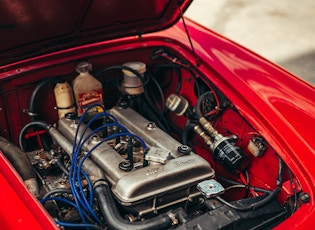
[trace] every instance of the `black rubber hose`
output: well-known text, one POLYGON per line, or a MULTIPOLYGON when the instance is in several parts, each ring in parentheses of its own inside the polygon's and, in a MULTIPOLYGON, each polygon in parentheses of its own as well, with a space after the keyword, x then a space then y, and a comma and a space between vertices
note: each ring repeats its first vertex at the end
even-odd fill
POLYGON ((184 127, 182 135, 182 142, 185 146, 186 145, 190 146, 189 141, 190 140, 192 139, 192 135, 194 132, 194 126, 195 128, 196 124, 192 123, 188 120, 184 127))
POLYGON ((172 221, 170 217, 166 214, 162 214, 153 218, 144 221, 134 222, 130 222, 122 218, 119 212, 112 196, 111 195, 111 191, 109 185, 105 183, 102 183, 94 188, 95 195, 99 203, 100 209, 107 224, 109 229, 120 230, 149 230, 166 229, 172 227, 172 221))
POLYGON ((51 126, 47 123, 42 121, 34 121, 29 123, 23 127, 19 134, 19 145, 22 150, 25 151, 24 142, 23 144, 24 140, 24 136, 26 131, 31 127, 40 127, 46 130, 48 130, 48 126, 49 127, 51 126))
MULTIPOLYGON (((32 93, 29 104, 28 115, 30 116, 30 120, 33 121, 35 121, 36 120, 38 115, 36 111, 36 99, 38 94, 43 87, 50 84, 54 84, 61 83, 65 82, 65 81, 55 77, 53 78, 48 78, 40 82, 35 88, 32 93)), ((43 145, 46 150, 49 150, 49 147, 45 139, 46 138, 41 138, 43 145)))
POLYGON ((35 109, 36 105, 36 99, 37 95, 42 88, 46 85, 51 84, 55 84, 64 82, 65 81, 58 78, 49 78, 40 82, 35 88, 32 93, 30 100, 29 107, 29 112, 28 110, 30 117, 31 121, 35 121, 36 119, 37 114, 35 109))
POLYGON ((26 154, 20 149, 12 143, 6 139, 0 136, 0 148, 3 152, 6 157, 11 163, 22 178, 24 181, 32 178, 36 178, 36 175, 34 170, 26 154))

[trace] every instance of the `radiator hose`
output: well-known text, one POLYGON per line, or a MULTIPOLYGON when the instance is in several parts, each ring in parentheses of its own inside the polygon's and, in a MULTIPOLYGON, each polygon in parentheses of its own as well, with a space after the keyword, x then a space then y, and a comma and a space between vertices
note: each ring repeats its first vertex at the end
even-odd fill
POLYGON ((39 187, 36 179, 36 175, 34 170, 25 152, 24 152, 12 143, 6 139, 0 136, 0 148, 6 157, 10 162, 22 178, 26 186, 31 193, 37 197, 39 196, 39 187))
POLYGON ((113 198, 111 194, 111 190, 108 184, 103 181, 94 184, 94 189, 95 195, 98 201, 100 209, 107 224, 110 229, 119 230, 149 230, 166 229, 171 227, 175 221, 176 223, 175 214, 171 213, 165 214, 161 214, 153 218, 142 221, 136 222, 130 222, 122 218, 118 210, 113 198))

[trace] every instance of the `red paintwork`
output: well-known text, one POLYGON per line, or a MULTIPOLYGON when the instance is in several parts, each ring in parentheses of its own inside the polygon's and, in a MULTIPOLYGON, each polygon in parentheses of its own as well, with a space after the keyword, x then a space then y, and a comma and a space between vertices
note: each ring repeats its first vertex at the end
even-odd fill
MULTIPOLYGON (((188 26, 200 65, 198 71, 209 78, 236 107, 241 114, 268 142, 286 163, 296 177, 302 189, 310 195, 311 201, 307 204, 302 205, 295 214, 279 225, 276 229, 311 229, 315 218, 314 201, 314 192, 315 170, 313 166, 315 162, 315 143, 313 139, 312 127, 315 127, 315 88, 277 66, 213 32, 191 22, 187 21, 188 26)), ((183 24, 180 22, 171 28, 164 31, 145 35, 141 38, 131 37, 97 43, 48 54, 0 67, 0 81, 5 82, 0 86, 1 91, 28 84, 41 76, 49 76, 50 71, 54 75, 70 73, 68 66, 73 66, 74 61, 99 55, 103 53, 120 52, 154 46, 163 46, 175 50, 191 63, 196 64, 183 28, 183 24)), ((25 121, 22 121, 19 114, 10 113, 6 116, 17 120, 11 133, 0 131, 0 135, 15 137, 25 121)), ((258 166, 257 172, 263 174, 268 172, 264 166, 258 166)), ((109 62, 124 61, 121 57, 112 56, 109 62)), ((5 123, 4 116, 0 117, 0 124, 5 123)), ((21 100, 21 106, 27 103, 26 99, 21 100)), ((14 97, 11 102, 15 101, 14 97)), ((34 201, 34 205, 38 203, 34 201)), ((34 220, 34 224, 38 222, 34 220)))
MULTIPOLYGON (((34 0, 26 1, 2 1, 0 11, 0 29, 1 33, 0 54, 0 64, 13 62, 45 53, 85 44, 121 37, 132 35, 140 35, 149 32, 160 30, 174 24, 180 17, 181 13, 178 6, 180 1, 166 0, 135 0, 131 1, 119 0, 94 1, 92 0, 69 0, 65 1, 51 0, 46 0, 45 2, 34 0)), ((180 5, 183 12, 193 0, 183 0, 180 5)))
POLYGON ((7 160, 0 150, 0 175, 1 193, 0 200, 1 204, 0 213, 1 218, 0 221, 1 225, 1 229, 32 229, 36 230, 47 229, 59 229, 51 218, 46 212, 42 205, 30 194, 20 178, 13 168, 7 160))
MULTIPOLYGON (((225 39, 216 39, 222 36, 213 33, 204 28, 196 27, 189 28, 191 35, 196 38, 195 45, 198 55, 202 61, 202 65, 199 68, 201 72, 211 74, 210 67, 216 71, 218 75, 211 79, 220 89, 237 107, 241 113, 269 143, 279 154, 294 173, 303 187, 303 190, 308 192, 311 196, 311 202, 298 210, 297 213, 281 224, 276 228, 281 229, 307 229, 312 228, 312 223, 315 217, 314 206, 314 183, 315 169, 313 166, 315 162, 315 143, 312 139, 313 135, 312 127, 315 127, 315 91, 314 87, 297 78, 289 73, 266 60, 256 56, 251 52, 245 49, 240 49, 233 43, 225 39)), ((265 170, 261 169, 260 173, 267 173, 265 170)))
MULTIPOLYGON (((268 141, 271 146, 276 150, 296 176, 304 189, 311 195, 311 202, 299 209, 297 213, 281 224, 276 228, 283 229, 303 229, 312 228, 311 221, 315 218, 314 207, 314 184, 313 184, 315 173, 314 163, 315 143, 312 139, 312 127, 315 127, 315 91, 314 87, 308 84, 260 57, 255 56, 249 51, 245 49, 240 49, 233 43, 225 39, 218 39, 220 36, 211 32, 204 28, 192 27, 190 29, 192 36, 197 38, 195 45, 198 55, 203 62, 199 69, 202 73, 210 72, 207 67, 211 67, 217 72, 218 76, 211 79, 220 89, 237 107, 241 113, 268 141)), ((267 172, 261 169, 261 173, 267 172)))

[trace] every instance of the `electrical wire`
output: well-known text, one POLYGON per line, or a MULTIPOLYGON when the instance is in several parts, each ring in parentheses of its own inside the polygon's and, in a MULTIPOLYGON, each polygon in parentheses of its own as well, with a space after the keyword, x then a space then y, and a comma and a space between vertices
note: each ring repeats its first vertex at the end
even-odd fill
POLYGON ((261 207, 269 202, 276 197, 277 194, 279 193, 280 189, 278 186, 275 190, 268 195, 262 200, 254 203, 247 206, 238 206, 234 205, 220 197, 221 196, 217 196, 216 199, 222 203, 236 210, 241 211, 245 211, 254 210, 261 207))
POLYGON ((248 174, 247 170, 245 170, 246 179, 243 174, 244 173, 240 173, 240 178, 244 185, 246 185, 246 186, 251 194, 252 194, 253 197, 257 197, 259 195, 253 190, 255 189, 251 188, 248 174))
MULTIPOLYGON (((70 168, 69 173, 69 182, 72 193, 74 197, 75 203, 77 206, 78 211, 84 223, 87 223, 84 215, 83 212, 85 210, 89 212, 92 215, 96 222, 101 223, 101 222, 93 210, 90 204, 87 200, 84 193, 82 196, 82 192, 77 190, 77 187, 78 183, 81 184, 81 178, 78 182, 77 179, 77 165, 79 157, 81 153, 81 149, 79 149, 77 145, 81 143, 79 141, 77 144, 77 139, 79 130, 82 123, 89 110, 96 106, 100 107, 105 111, 104 107, 99 104, 95 104, 90 106, 85 110, 83 114, 79 120, 75 134, 73 145, 72 156, 70 168)), ((91 183, 87 175, 83 173, 83 174, 89 185, 89 188, 91 183)), ((93 195, 90 199, 90 200, 93 199, 93 195)))
MULTIPOLYGON (((246 185, 245 185, 241 183, 236 181, 230 180, 221 176, 217 174, 216 173, 216 178, 232 185, 239 185, 246 186, 246 185)), ((249 187, 253 189, 255 192, 259 192, 267 194, 270 194, 272 191, 261 188, 259 188, 254 186, 248 185, 250 186, 247 186, 247 188, 249 187)))
POLYGON ((89 228, 98 229, 102 229, 101 227, 91 224, 78 224, 65 222, 57 221, 58 220, 54 221, 59 225, 64 227, 77 228, 89 228))
POLYGON ((64 198, 58 197, 47 197, 40 200, 41 205, 42 204, 44 204, 48 201, 52 200, 56 201, 60 201, 72 206, 75 208, 77 208, 76 204, 71 201, 64 198))
POLYGON ((56 194, 65 194, 63 193, 71 194, 71 190, 70 189, 62 188, 59 188, 52 190, 48 192, 44 195, 42 199, 45 199, 52 196, 56 194))
POLYGON ((191 75, 195 82, 196 92, 197 99, 201 94, 201 91, 197 81, 197 78, 194 72, 189 64, 184 62, 176 57, 171 57, 170 54, 169 54, 165 52, 160 52, 162 53, 156 53, 157 56, 160 57, 164 58, 172 63, 177 65, 181 67, 185 70, 191 75))
POLYGON ((165 104, 166 100, 162 89, 157 80, 149 73, 147 73, 148 79, 152 80, 159 92, 161 104, 161 108, 158 108, 158 107, 155 102, 157 100, 153 98, 153 101, 151 100, 150 95, 146 94, 149 92, 151 93, 151 98, 152 96, 154 97, 155 96, 152 92, 151 90, 145 90, 144 94, 144 98, 142 102, 143 106, 142 105, 141 109, 146 108, 148 108, 146 115, 146 116, 150 115, 149 116, 150 119, 155 121, 159 127, 160 128, 165 131, 169 133, 171 130, 180 135, 180 131, 179 133, 175 128, 174 130, 174 125, 165 117, 168 111, 165 104))
POLYGON ((151 120, 155 121, 155 122, 159 128, 166 132, 170 131, 169 130, 168 124, 163 120, 161 120, 162 116, 162 114, 153 106, 154 104, 147 95, 140 95, 134 98, 137 105, 144 116, 151 120))
POLYGON ((91 154, 95 149, 105 142, 110 140, 119 136, 124 136, 133 137, 137 139, 142 145, 145 152, 147 149, 146 144, 136 135, 129 133, 115 133, 117 134, 112 134, 112 135, 104 139, 98 143, 90 150, 89 150, 81 160, 79 164, 77 174, 78 178, 81 173, 83 164, 84 162, 91 154))
MULTIPOLYGON (((79 191, 83 200, 84 205, 88 205, 92 206, 93 196, 92 190, 93 192, 92 186, 89 180, 88 175, 80 168, 81 169, 73 172, 76 174, 74 181, 76 180, 76 184, 77 183, 79 187, 79 191), (84 190, 82 186, 81 179, 82 173, 84 177, 87 181, 89 186, 90 196, 90 200, 89 205, 87 200, 85 197, 84 190)), ((109 124, 102 125, 86 136, 84 140, 82 140, 83 137, 86 130, 87 130, 88 126, 87 125, 80 139, 78 148, 78 152, 81 152, 81 148, 82 150, 84 144, 94 135, 99 131, 107 127, 114 126, 119 127, 124 130, 126 130, 126 128, 125 127, 118 124, 109 123, 109 124)), ((92 209, 87 206, 87 207, 90 211, 92 209)), ((83 158, 85 159, 88 157, 86 156, 83 158)), ((78 164, 78 162, 75 163, 78 164)))
MULTIPOLYGON (((76 179, 79 186, 80 192, 85 204, 87 205, 87 201, 84 196, 84 193, 82 185, 80 178, 81 178, 81 173, 83 172, 82 167, 85 160, 98 146, 107 141, 116 137, 123 136, 127 136, 136 138, 143 146, 144 150, 146 150, 146 145, 143 140, 139 137, 133 134, 129 133, 129 132, 125 127, 118 124, 109 123, 101 126, 96 129, 91 133, 86 136, 84 140, 82 140, 83 134, 82 135, 79 142, 78 150, 82 149, 84 143, 88 141, 93 135, 99 131, 107 127, 114 126, 120 127, 121 129, 126 131, 125 133, 121 133, 113 134, 110 136, 104 139, 95 145, 91 150, 87 152, 83 158, 81 159, 76 172, 76 179)), ((88 175, 83 176, 87 179, 88 179, 88 175)), ((93 200, 90 198, 90 201, 93 200)), ((92 195, 91 193, 90 196, 91 197, 92 195)), ((91 206, 91 204, 90 202, 90 206, 91 206)), ((90 209, 89 206, 88 209, 90 209)))
POLYGON ((256 209, 261 207, 269 202, 277 196, 281 189, 282 185, 282 179, 284 163, 280 157, 278 157, 279 161, 279 165, 278 174, 276 181, 277 183, 277 187, 267 195, 266 196, 265 198, 259 201, 246 206, 237 206, 225 200, 221 197, 219 196, 215 197, 217 200, 226 205, 236 210, 241 211, 247 211, 256 209))
MULTIPOLYGON (((161 57, 167 60, 175 65, 177 65, 183 68, 191 74, 191 75, 194 79, 196 83, 196 93, 198 99, 201 95, 201 91, 197 81, 197 76, 193 73, 197 71, 190 66, 190 64, 185 62, 178 58, 169 54, 166 50, 160 50, 162 49, 158 50, 153 54, 153 58, 160 57, 161 57)), ((204 116, 208 117, 216 113, 220 110, 221 107, 219 98, 218 97, 215 90, 214 91, 214 87, 208 78, 203 78, 204 82, 210 90, 212 93, 216 102, 216 105, 215 110, 211 111, 207 114, 204 116)))
MULTIPOLYGON (((80 138, 78 143, 82 143, 82 138, 84 137, 85 133, 95 120, 96 121, 98 118, 103 117, 109 117, 113 119, 114 123, 110 123, 105 125, 105 126, 98 127, 98 128, 94 130, 93 134, 89 134, 88 136, 89 138, 99 131, 105 128, 106 127, 111 126, 115 126, 119 127, 127 132, 128 132, 127 129, 119 124, 118 123, 117 119, 112 115, 108 113, 104 112, 101 113, 96 115, 86 124, 85 128, 81 134, 81 138, 80 138), (108 125, 111 124, 113 125, 108 125)), ((85 142, 84 140, 83 144, 81 144, 76 148, 81 149, 82 147, 85 142)), ((79 126, 78 127, 79 129, 79 126)))
POLYGON ((196 113, 199 118, 204 116, 208 117, 215 114, 219 112, 220 104, 219 100, 217 96, 214 92, 215 91, 208 91, 199 96, 195 105, 195 109, 196 113), (215 105, 213 110, 212 110, 206 114, 203 114, 202 107, 204 106, 202 106, 207 96, 210 96, 208 95, 212 95, 214 98, 216 105, 215 105))
POLYGON ((84 213, 85 211, 92 216, 97 223, 101 223, 98 217, 93 209, 93 191, 92 184, 87 175, 82 168, 84 162, 95 149, 104 142, 116 137, 125 136, 133 137, 139 141, 142 145, 144 149, 147 149, 146 145, 143 140, 139 137, 135 135, 130 133, 124 126, 120 125, 115 117, 105 112, 98 114, 91 119, 87 124, 82 133, 80 127, 85 117, 89 110, 96 106, 100 106, 105 110, 101 105, 97 104, 89 107, 83 114, 78 122, 75 134, 73 147, 72 154, 72 158, 69 175, 69 181, 72 193, 74 197, 75 203, 82 219, 85 224, 87 223, 84 213), (99 143, 95 145, 92 149, 87 152, 83 158, 79 160, 83 146, 92 136, 96 134, 101 130, 105 128, 111 126, 115 126, 125 132, 121 133, 117 133, 110 136, 104 139, 99 143), (105 116, 112 117, 113 123, 109 123, 101 126, 94 130, 90 133, 86 135, 85 134, 91 124, 99 118, 105 116), (87 199, 82 183, 82 179, 86 179, 88 186, 89 196, 89 200, 87 199), (80 131, 80 137, 79 134, 79 129, 80 131))
POLYGON ((182 76, 180 71, 180 67, 181 69, 182 67, 176 64, 158 64, 160 65, 155 65, 150 67, 151 69, 158 68, 156 69, 165 68, 174 68, 176 70, 177 74, 177 87, 175 91, 176 94, 180 94, 179 93, 182 87, 182 76))
POLYGON ((247 189, 247 186, 245 185, 240 184, 238 185, 232 185, 226 188, 225 187, 225 191, 227 191, 238 188, 242 188, 247 189))
POLYGON ((294 199, 294 203, 292 211, 293 214, 296 210, 297 208, 297 197, 296 186, 295 188, 291 172, 288 168, 288 174, 290 181, 292 191, 293 189, 294 199))
MULTIPOLYGON (((74 203, 71 201, 64 198, 58 197, 47 197, 40 200, 40 203, 44 205, 47 201, 59 201, 67 204, 77 209, 78 209, 78 206, 74 203)), ((89 228, 95 228, 99 229, 100 227, 96 226, 98 225, 90 224, 72 223, 57 221, 59 220, 55 220, 56 223, 62 226, 69 227, 73 227, 84 228, 82 227, 89 228)), ((85 213, 83 214, 85 214, 87 218, 89 218, 87 214, 85 213)))
MULTIPOLYGON (((148 78, 152 80, 152 82, 156 85, 156 89, 157 88, 161 98, 160 97, 161 101, 161 107, 160 109, 162 114, 164 114, 166 109, 165 100, 164 94, 162 89, 158 82, 157 81, 151 74, 147 73, 148 78)), ((151 92, 153 91, 148 91, 151 92)), ((156 101, 158 100, 153 100, 156 101)))

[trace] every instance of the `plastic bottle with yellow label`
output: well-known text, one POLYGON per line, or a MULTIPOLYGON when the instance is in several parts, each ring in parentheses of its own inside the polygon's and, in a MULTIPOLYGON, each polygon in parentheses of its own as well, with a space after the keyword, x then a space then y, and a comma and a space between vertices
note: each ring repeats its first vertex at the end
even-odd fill
MULTIPOLYGON (((82 116, 82 115, 87 109, 89 107, 94 104, 99 104, 103 105, 103 95, 102 84, 95 78, 89 73, 92 69, 92 65, 88 62, 81 62, 76 66, 76 70, 79 74, 73 81, 73 89, 76 101, 77 106, 77 110, 78 116, 82 116)), ((94 108, 88 111, 88 113, 95 113, 102 112, 102 108, 99 106, 95 106, 94 108)))

